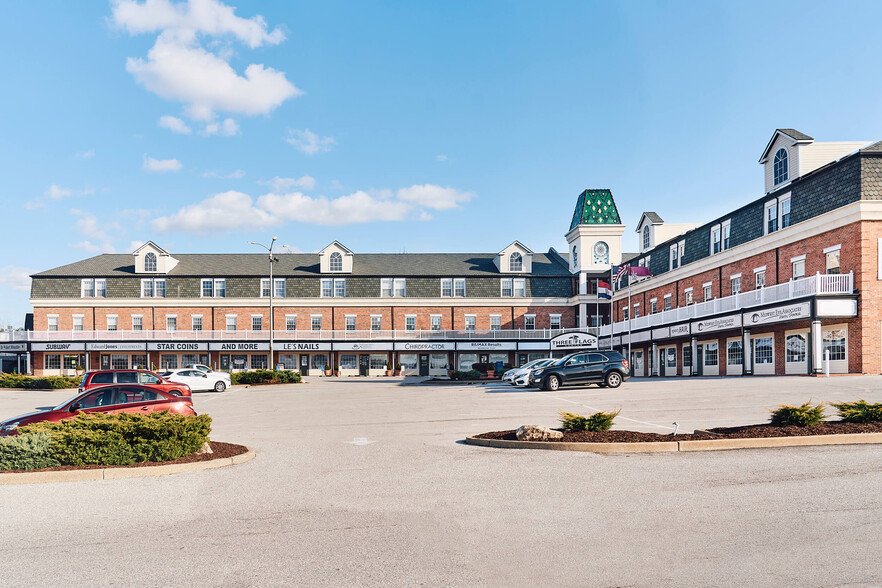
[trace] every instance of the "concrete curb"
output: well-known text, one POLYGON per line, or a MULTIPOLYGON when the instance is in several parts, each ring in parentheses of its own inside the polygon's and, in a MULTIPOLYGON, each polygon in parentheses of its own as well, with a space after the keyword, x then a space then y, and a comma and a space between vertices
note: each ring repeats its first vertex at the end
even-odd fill
POLYGON ((521 441, 481 439, 471 436, 464 439, 467 444, 486 447, 513 449, 532 449, 589 452, 608 455, 613 454, 636 453, 681 452, 711 451, 737 449, 861 444, 882 444, 882 433, 859 433, 855 434, 814 435, 790 437, 728 439, 719 439, 671 442, 598 443, 525 442, 521 441))
POLYGON ((228 458, 221 458, 209 461, 128 468, 112 468, 60 471, 24 472, 18 473, 0 474, 0 485, 9 485, 60 482, 71 482, 149 477, 155 477, 186 472, 207 470, 239 464, 247 462, 254 458, 256 454, 255 449, 249 448, 245 453, 228 458))

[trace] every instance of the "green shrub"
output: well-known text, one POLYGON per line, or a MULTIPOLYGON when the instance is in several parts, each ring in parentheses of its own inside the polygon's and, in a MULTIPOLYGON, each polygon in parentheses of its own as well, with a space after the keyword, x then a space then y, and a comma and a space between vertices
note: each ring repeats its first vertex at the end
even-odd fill
POLYGON ((477 370, 471 370, 469 371, 456 371, 452 372, 450 376, 452 380, 477 380, 484 376, 484 374, 477 370))
POLYGON ((777 409, 772 410, 771 423, 772 425, 784 427, 789 426, 805 427, 817 425, 824 419, 824 411, 823 402, 813 406, 810 401, 802 405, 798 406, 782 405, 777 409))
POLYGON ((609 430, 614 423, 614 419, 621 411, 605 412, 597 412, 587 417, 561 410, 560 412, 561 430, 566 431, 580 431, 599 432, 609 430))
POLYGON ((278 371, 268 370, 252 370, 254 371, 240 372, 231 374, 231 383, 235 385, 240 384, 277 383, 299 383, 301 380, 301 375, 297 372, 290 370, 282 370, 278 371))
POLYGON ((198 451, 208 439, 211 428, 211 418, 207 415, 191 416, 179 415, 164 411, 146 414, 103 414, 99 413, 83 414, 58 422, 40 422, 20 428, 23 434, 46 433, 51 437, 49 452, 62 465, 126 465, 148 461, 160 462, 172 460, 198 451))
POLYGON ((862 399, 857 400, 859 401, 847 403, 829 403, 837 409, 840 419, 845 422, 862 423, 882 421, 882 403, 870 404, 862 399))
POLYGON ((20 374, 2 374, 0 377, 0 388, 48 389, 56 389, 77 388, 82 378, 61 376, 48 376, 36 377, 20 374))
POLYGON ((0 437, 0 471, 16 469, 25 470, 33 470, 58 466, 62 464, 50 454, 51 436, 45 432, 5 437, 0 437))

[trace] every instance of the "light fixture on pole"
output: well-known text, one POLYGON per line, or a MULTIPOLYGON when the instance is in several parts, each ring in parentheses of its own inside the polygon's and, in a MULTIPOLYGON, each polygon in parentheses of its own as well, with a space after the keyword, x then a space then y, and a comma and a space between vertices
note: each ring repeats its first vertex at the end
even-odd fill
POLYGON ((269 309, 270 307, 269 318, 269 354, 270 368, 274 370, 275 368, 273 332, 274 324, 274 317, 273 298, 274 292, 273 267, 273 263, 280 261, 272 255, 273 247, 277 239, 274 235, 269 246, 264 245, 261 243, 250 241, 248 243, 253 245, 257 245, 267 250, 269 255, 269 309))

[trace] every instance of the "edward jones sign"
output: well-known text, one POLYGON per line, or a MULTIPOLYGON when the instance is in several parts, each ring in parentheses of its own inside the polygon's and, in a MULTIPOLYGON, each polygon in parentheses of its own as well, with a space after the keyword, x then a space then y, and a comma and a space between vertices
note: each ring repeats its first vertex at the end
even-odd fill
POLYGON ((598 347, 598 340, 596 336, 586 333, 574 332, 576 333, 567 333, 557 336, 550 340, 550 345, 552 350, 582 349, 586 348, 595 349, 598 347))

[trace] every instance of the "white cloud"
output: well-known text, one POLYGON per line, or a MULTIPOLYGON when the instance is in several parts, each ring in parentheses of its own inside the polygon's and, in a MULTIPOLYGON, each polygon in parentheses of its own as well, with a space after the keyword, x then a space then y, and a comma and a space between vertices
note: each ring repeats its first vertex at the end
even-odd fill
POLYGON ((175 133, 189 135, 192 131, 190 127, 181 119, 170 115, 165 115, 160 117, 158 124, 160 127, 168 129, 175 133))
POLYGON ((207 123, 200 133, 206 136, 216 135, 223 136, 234 136, 239 134, 239 125, 231 118, 227 118, 220 122, 215 122, 207 123))
POLYGON ((285 141, 292 145, 300 151, 309 155, 313 155, 317 153, 329 151, 334 144, 335 146, 335 140, 331 137, 320 137, 307 129, 303 130, 289 130, 289 134, 285 141))
POLYGON ((265 210, 255 207, 252 199, 249 195, 235 191, 228 191, 211 197, 198 203, 187 206, 170 216, 157 218, 152 221, 152 226, 155 230, 163 232, 172 231, 186 231, 205 234, 213 231, 250 228, 262 228, 280 225, 282 219, 265 210))
POLYGON ((327 226, 354 224, 378 221, 397 221, 404 220, 412 210, 412 206, 406 203, 381 199, 360 190, 351 194, 332 199, 324 197, 313 198, 298 192, 286 194, 269 194, 261 196, 256 203, 261 208, 290 221, 296 221, 327 226))
POLYGON ((90 253, 115 253, 114 247, 108 243, 97 244, 87 240, 81 242, 75 243, 71 245, 72 247, 83 250, 90 253))
POLYGON ((213 171, 208 171, 203 173, 202 177, 208 178, 231 179, 239 179, 243 178, 246 174, 245 170, 238 169, 228 174, 224 174, 219 172, 213 171))
POLYGON ((438 154, 440 155, 436 155, 436 160, 440 162, 448 162, 449 160, 448 156, 445 154, 438 154))
POLYGON ((82 151, 75 153, 75 158, 80 159, 90 159, 94 157, 95 153, 94 149, 90 149, 82 151))
POLYGON ((150 172, 161 172, 178 171, 182 169, 182 164, 176 159, 170 159, 160 160, 150 157, 145 154, 143 156, 143 170, 150 172))
POLYGON ((279 193, 284 192, 293 188, 300 188, 306 190, 310 190, 314 188, 316 181, 312 176, 304 175, 299 178, 282 177, 276 176, 267 181, 259 182, 262 184, 269 185, 274 193, 279 193))
POLYGON ((469 192, 462 192, 449 187, 443 187, 435 185, 426 184, 424 185, 415 185, 408 188, 400 189, 397 193, 397 198, 402 201, 414 203, 423 207, 438 210, 445 210, 455 208, 459 208, 460 203, 467 202, 473 197, 473 193, 469 192))
POLYGON ((278 27, 269 33, 265 19, 260 15, 247 19, 235 16, 235 7, 227 6, 215 0, 190 0, 190 2, 173 4, 167 0, 146 0, 142 4, 132 0, 115 0, 113 7, 113 21, 132 35, 157 32, 169 29, 183 29, 215 36, 232 35, 253 49, 266 43, 276 45, 285 39, 284 32, 278 27))
POLYGON ((143 245, 145 244, 145 242, 140 240, 134 240, 132 241, 131 241, 127 249, 128 252, 133 252, 143 245))
POLYGON ((27 268, 11 265, 0 267, 0 286, 8 287, 15 291, 30 292, 30 275, 34 271, 27 268))
POLYGON ((45 196, 53 200, 57 200, 71 196, 73 193, 72 189, 64 188, 56 184, 52 184, 44 193, 44 197, 45 196))

